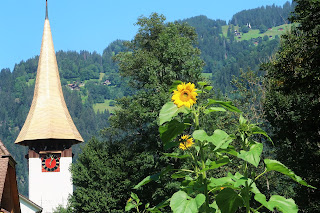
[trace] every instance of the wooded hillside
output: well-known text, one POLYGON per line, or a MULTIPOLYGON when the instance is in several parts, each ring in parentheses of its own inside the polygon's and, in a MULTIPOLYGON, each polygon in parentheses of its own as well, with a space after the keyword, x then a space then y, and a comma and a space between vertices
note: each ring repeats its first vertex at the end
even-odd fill
MULTIPOLYGON (((168 79, 161 84, 156 73, 136 75, 142 78, 153 78, 160 82, 139 81, 129 71, 120 73, 117 62, 125 66, 124 58, 120 58, 119 53, 134 50, 133 46, 124 45, 124 41, 118 40, 108 45, 101 55, 95 52, 91 53, 87 51, 76 52, 72 51, 60 51, 56 53, 64 95, 69 110, 74 122, 85 141, 94 136, 100 138, 100 130, 110 126, 109 118, 112 113, 120 107, 124 110, 118 112, 120 116, 113 118, 113 122, 122 122, 116 127, 122 130, 107 136, 110 137, 126 137, 130 136, 133 142, 146 141, 155 141, 157 127, 153 126, 157 115, 154 109, 160 109, 160 101, 154 105, 149 102, 144 102, 145 97, 149 95, 150 89, 158 88, 165 89, 164 85, 169 86, 168 79), (126 111, 131 112, 138 110, 141 117, 135 120, 133 117, 127 117, 126 111), (130 118, 132 122, 136 122, 134 127, 139 126, 143 131, 131 129, 133 124, 128 122, 130 118), (115 100, 120 104, 115 108, 115 100), (124 133, 125 127, 131 130, 124 133), (133 101, 137 96, 139 101, 133 101), (134 106, 142 106, 139 109, 134 106), (125 123, 123 119, 128 119, 125 123), (143 135, 147 132, 148 136, 143 135)), ((252 70, 259 76, 264 74, 259 71, 261 63, 269 61, 279 48, 280 42, 280 37, 285 31, 281 32, 276 36, 270 37, 263 34, 270 28, 288 23, 287 19, 294 6, 288 2, 282 8, 274 5, 242 11, 234 15, 228 24, 223 20, 211 20, 204 16, 198 16, 175 22, 175 24, 187 24, 194 27, 197 37, 190 31, 183 31, 189 28, 178 28, 184 33, 189 36, 193 47, 198 48, 201 53, 200 57, 205 63, 201 73, 213 87, 217 96, 228 96, 229 100, 236 96, 231 92, 236 88, 230 82, 241 74, 240 70, 252 70), (256 29, 260 30, 257 37, 246 39, 244 35, 256 29), (250 30, 246 28, 248 23, 252 26, 250 30), (244 39, 238 39, 238 32, 244 39)), ((17 174, 20 193, 27 195, 28 191, 27 162, 25 158, 26 148, 14 145, 15 140, 24 123, 31 104, 38 60, 38 56, 16 64, 14 70, 2 69, 0 73, 0 137, 14 157, 17 162, 17 174)), ((142 155, 133 155, 122 145, 117 145, 110 143, 107 155, 114 155, 117 149, 126 151, 125 157, 130 164, 130 158, 135 158, 139 160, 141 166, 154 163, 152 157, 156 151, 154 147, 150 148, 152 154, 144 152, 136 147, 136 151, 142 155)), ((82 151, 80 146, 75 146, 74 151, 76 160, 82 151)), ((89 148, 97 149, 99 142, 94 142, 89 148)), ((164 191, 155 195, 159 201, 164 191)), ((168 65, 165 70, 171 75, 171 71, 168 65)), ((188 72, 180 76, 191 77, 188 72)), ((145 168, 145 172, 149 172, 153 167, 145 168)), ((165 58, 160 58, 160 62, 165 64, 165 58)), ((171 24, 172 30, 176 30, 176 26, 171 24)), ((125 195, 118 195, 123 201, 125 195)), ((136 45, 134 39, 130 45, 136 45)), ((157 165, 158 171, 163 167, 157 165)), ((184 71, 189 69, 178 67, 184 71)), ((151 144, 145 143, 144 148, 151 144)), ((197 61, 199 68, 201 63, 197 61)), ((173 191, 173 187, 168 189, 173 191)))

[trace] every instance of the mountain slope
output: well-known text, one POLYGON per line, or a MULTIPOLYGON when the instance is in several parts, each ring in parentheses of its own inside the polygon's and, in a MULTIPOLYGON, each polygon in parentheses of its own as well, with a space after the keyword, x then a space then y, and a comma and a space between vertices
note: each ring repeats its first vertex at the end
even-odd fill
MULTIPOLYGON (((135 92, 128 86, 127 81, 119 76, 117 65, 113 61, 111 57, 121 51, 126 51, 122 41, 118 40, 113 42, 104 50, 102 55, 95 52, 91 53, 87 51, 76 52, 72 51, 60 51, 56 53, 65 98, 70 113, 80 133, 86 141, 91 137, 98 134, 99 130, 107 126, 110 112, 106 110, 110 104, 105 101, 131 95, 135 92), (96 106, 96 113, 92 107, 96 106)), ((238 76, 239 70, 248 68, 258 71, 260 63, 267 60, 279 46, 279 39, 260 38, 253 40, 237 39, 230 26, 225 34, 226 21, 220 20, 211 20, 204 16, 198 16, 181 21, 188 23, 193 26, 198 34, 198 47, 201 51, 206 65, 203 71, 208 78, 212 81, 216 89, 228 94, 232 89, 230 82, 233 75, 238 76)), ((31 104, 38 61, 38 56, 25 61, 23 61, 16 65, 13 71, 6 69, 1 70, 0 75, 0 137, 17 161, 17 173, 20 192, 26 195, 28 182, 27 173, 27 162, 25 158, 26 148, 14 145, 15 140, 25 120, 31 104)), ((74 147, 75 154, 80 153, 80 147, 74 147)))

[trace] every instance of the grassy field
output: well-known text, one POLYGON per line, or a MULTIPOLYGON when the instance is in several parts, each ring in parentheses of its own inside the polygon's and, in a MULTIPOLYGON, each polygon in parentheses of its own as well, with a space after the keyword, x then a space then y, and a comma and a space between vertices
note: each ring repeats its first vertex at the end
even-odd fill
MULTIPOLYGON (((229 26, 230 25, 224 25, 223 27, 222 25, 222 30, 224 38, 225 37, 227 37, 227 33, 229 26)), ((234 29, 238 31, 239 31, 239 26, 234 26, 234 29)))
POLYGON ((212 73, 201 73, 202 76, 206 78, 211 79, 212 77, 212 73))
MULTIPOLYGON (((275 27, 274 27, 270 30, 268 30, 264 33, 260 34, 259 31, 260 30, 254 29, 249 30, 249 32, 244 34, 241 33, 241 38, 237 38, 236 36, 236 40, 240 41, 245 40, 249 40, 253 38, 264 37, 266 34, 269 38, 271 35, 273 39, 276 35, 280 36, 286 32, 291 29, 292 24, 285 24, 275 27), (284 30, 279 30, 281 28, 284 30)), ((229 26, 227 25, 223 26, 222 25, 223 36, 226 37, 227 37, 227 31, 229 26)), ((239 26, 235 26, 234 29, 238 31, 239 31, 239 26)))
POLYGON ((271 35, 274 39, 277 34, 279 37, 286 32, 291 29, 292 24, 284 24, 286 25, 282 25, 275 27, 271 28, 273 29, 268 30, 264 33, 260 34, 259 31, 260 30, 251 30, 247 33, 243 34, 239 40, 239 38, 235 38, 240 41, 243 40, 248 40, 253 38, 264 37, 266 34, 269 38, 271 35), (284 30, 279 30, 282 28, 284 30))
POLYGON ((99 80, 102 81, 102 80, 105 75, 105 73, 100 73, 99 80))
POLYGON ((109 110, 110 113, 114 112, 114 111, 117 107, 108 106, 110 105, 108 104, 112 101, 115 101, 113 100, 105 100, 104 103, 97 103, 93 105, 93 108, 96 114, 98 110, 101 112, 103 112, 105 110, 109 110))

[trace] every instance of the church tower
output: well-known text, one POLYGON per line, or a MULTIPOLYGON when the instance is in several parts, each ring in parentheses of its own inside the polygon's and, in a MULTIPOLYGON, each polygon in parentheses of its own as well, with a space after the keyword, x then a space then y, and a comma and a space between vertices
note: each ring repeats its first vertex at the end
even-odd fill
POLYGON ((50 212, 59 205, 66 206, 68 197, 73 191, 70 168, 72 161, 72 145, 83 142, 82 138, 73 122, 66 105, 63 95, 51 32, 48 16, 48 7, 46 1, 46 13, 42 41, 40 55, 38 65, 34 94, 32 104, 29 113, 22 129, 15 142, 17 144, 29 147, 28 155, 29 171, 29 199, 42 207, 44 212, 50 212))

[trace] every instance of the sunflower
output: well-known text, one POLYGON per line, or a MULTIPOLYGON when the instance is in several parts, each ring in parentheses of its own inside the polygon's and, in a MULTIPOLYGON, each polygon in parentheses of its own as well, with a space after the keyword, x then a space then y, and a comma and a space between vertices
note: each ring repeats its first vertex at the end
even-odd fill
POLYGON ((194 144, 193 139, 193 138, 188 135, 183 135, 180 140, 181 142, 179 146, 180 149, 184 150, 189 148, 194 144))
POLYGON ((174 90, 174 93, 172 97, 172 102, 173 100, 175 105, 176 104, 179 108, 183 106, 185 106, 189 108, 194 104, 196 103, 196 96, 198 95, 195 91, 198 89, 195 89, 195 85, 194 84, 189 82, 190 83, 184 84, 186 83, 182 83, 177 86, 177 90, 174 90))

